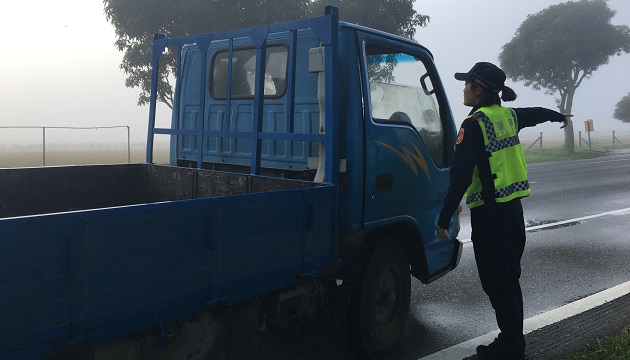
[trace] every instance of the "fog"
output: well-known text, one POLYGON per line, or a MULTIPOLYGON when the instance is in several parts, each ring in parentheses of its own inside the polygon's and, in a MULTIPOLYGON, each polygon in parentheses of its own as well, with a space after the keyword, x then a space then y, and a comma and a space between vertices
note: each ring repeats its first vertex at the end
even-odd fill
MULTIPOLYGON (((6 41, 0 67, 0 126, 54 126, 77 127, 128 126, 132 143, 141 146, 146 140, 148 107, 136 105, 139 90, 126 88, 124 84, 125 76, 119 67, 123 55, 114 48, 114 28, 105 20, 101 1, 69 0, 52 1, 35 0, 26 2, 4 1, 0 4, 0 30, 6 41)), ((453 78, 453 73, 467 71, 476 61, 490 61, 496 63, 501 47, 513 37, 515 31, 526 17, 560 1, 530 0, 526 2, 515 2, 502 0, 481 0, 474 2, 455 0, 416 0, 415 10, 432 18, 428 27, 418 29, 416 39, 431 50, 435 57, 457 122, 461 122, 469 110, 462 105, 462 92, 463 84, 453 78)), ((630 91, 630 83, 618 80, 630 75, 630 54, 612 58, 609 65, 603 66, 577 90, 574 108, 576 133, 583 128, 582 120, 594 119, 596 133, 615 130, 619 133, 630 133, 630 126, 612 118, 615 104, 630 91)), ((509 106, 543 106, 556 109, 555 97, 508 81, 508 85, 515 89, 520 98, 509 106)), ((31 143, 41 143, 41 129, 23 130, 0 129, 0 144, 10 147, 31 143)), ((608 5, 618 12, 612 23, 630 25, 630 3, 626 0, 609 0, 608 5)), ((85 132, 54 130, 55 141, 95 141, 90 130, 85 132)), ((126 129, 111 134, 104 130, 98 130, 108 142, 127 144, 127 133, 126 129)), ((556 123, 538 127, 530 132, 536 135, 543 130, 545 136, 562 135, 556 123)), ((163 106, 159 109, 161 126, 168 126, 168 108, 163 106)), ((52 142, 53 130, 49 134, 52 142)))
MULTIPOLYGON (((462 122, 470 109, 463 106, 463 84, 452 77, 455 72, 467 72, 476 61, 489 61, 498 65, 498 56, 502 47, 513 38, 517 29, 529 14, 534 14, 551 5, 562 3, 567 1, 534 0, 522 1, 488 0, 470 1, 448 0, 437 1, 427 0, 417 0, 415 6, 417 12, 429 14, 431 20, 428 27, 418 29, 416 39, 431 50, 443 80, 456 122, 462 122)), ((624 123, 612 117, 615 106, 620 99, 630 93, 630 83, 620 79, 626 79, 630 73, 630 55, 624 55, 612 58, 608 65, 601 66, 590 79, 585 79, 577 90, 574 100, 573 112, 574 129, 577 137, 580 130, 584 131, 583 120, 593 119, 595 130, 594 136, 605 136, 611 138, 613 130, 630 138, 630 124, 624 123)), ((512 107, 541 106, 557 110, 556 95, 546 95, 544 91, 535 91, 518 83, 508 80, 506 84, 514 89, 518 96, 518 100, 505 104, 512 107)), ((546 138, 556 137, 563 139, 564 135, 558 124, 547 123, 521 132, 521 137, 534 139, 543 131, 546 138)), ((608 0, 609 8, 618 11, 611 24, 630 26, 630 2, 626 0, 608 0)))

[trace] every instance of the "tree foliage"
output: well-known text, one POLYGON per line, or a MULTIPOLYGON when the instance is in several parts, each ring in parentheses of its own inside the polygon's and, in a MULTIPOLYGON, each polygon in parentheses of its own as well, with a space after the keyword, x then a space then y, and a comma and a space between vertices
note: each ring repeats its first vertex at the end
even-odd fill
MULTIPOLYGON (((536 90, 544 89, 548 94, 558 93, 557 103, 560 112, 571 114, 575 90, 601 66, 607 64, 612 56, 630 52, 630 27, 623 25, 612 25, 611 21, 616 12, 608 7, 607 0, 581 0, 567 2, 551 6, 535 14, 531 15, 521 24, 512 40, 503 46, 499 59, 502 67, 511 80, 520 81, 536 90)), ((573 152, 574 133, 571 125, 565 128, 565 150, 573 152)))
POLYGON ((323 10, 326 5, 334 5, 339 7, 341 20, 409 38, 413 38, 417 27, 422 27, 427 25, 429 20, 429 16, 418 14, 413 8, 414 0, 315 0, 312 5, 313 14, 323 14, 323 10))
MULTIPOLYGON (((308 13, 310 0, 193 0, 165 2, 161 0, 103 0, 105 14, 107 19, 114 26, 117 38, 115 45, 124 55, 120 67, 127 76, 125 85, 132 88, 139 87, 141 91, 138 100, 138 105, 149 103, 151 75, 151 57, 153 34, 162 33, 170 37, 177 37, 200 33, 252 26, 304 17, 308 13)), ((169 81, 174 75, 177 54, 168 53, 161 57, 161 66, 158 87, 158 100, 172 107, 173 99, 173 88, 169 81)))
MULTIPOLYGON (((117 38, 115 45, 124 55, 120 67, 127 76, 125 83, 126 87, 139 88, 141 92, 138 99, 138 105, 148 104, 150 95, 152 36, 156 33, 163 33, 170 37, 175 37, 247 27, 293 20, 323 14, 325 5, 330 5, 331 1, 317 0, 193 0, 165 2, 161 0, 103 0, 104 10, 107 20, 114 26, 117 38)), ((341 20, 355 23, 411 38, 415 33, 415 26, 425 26, 430 18, 416 13, 412 6, 415 0, 336 0, 331 3, 339 7, 341 20)), ((169 53, 162 56, 158 92, 158 100, 172 107, 173 101, 173 88, 169 80, 174 77, 175 65, 177 54, 169 53)))
POLYGON ((622 98, 616 105, 613 115, 614 118, 619 120, 623 122, 630 123, 630 93, 622 98))

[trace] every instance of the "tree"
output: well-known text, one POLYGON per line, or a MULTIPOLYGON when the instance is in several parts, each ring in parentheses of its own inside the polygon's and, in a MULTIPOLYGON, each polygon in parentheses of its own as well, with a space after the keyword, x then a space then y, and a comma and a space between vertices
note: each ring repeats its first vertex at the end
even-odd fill
POLYGON ((623 122, 630 123, 630 92, 629 94, 622 98, 616 105, 615 112, 614 110, 613 116, 614 118, 619 120, 623 122))
MULTIPOLYGON (((557 103, 559 111, 566 114, 572 113, 573 99, 577 88, 601 66, 607 64, 612 56, 630 52, 630 28, 624 25, 612 26, 611 21, 616 12, 608 7, 607 0, 582 0, 567 2, 551 6, 535 14, 531 15, 521 24, 512 40, 503 47, 499 57, 500 64, 510 79, 517 81, 524 81, 524 85, 537 90, 545 89, 547 94, 560 94, 557 103)), ((565 127, 565 151, 574 152, 574 136, 573 125, 565 127)))
POLYGON ((423 27, 427 25, 430 19, 428 16, 419 14, 413 9, 414 0, 315 0, 312 5, 313 13, 317 14, 322 13, 325 5, 334 5, 339 7, 341 20, 352 23, 380 30, 389 33, 409 38, 413 38, 418 26, 423 27))
MULTIPOLYGON (((150 95, 152 41, 154 33, 163 33, 170 37, 176 37, 288 21, 323 13, 324 5, 328 5, 329 1, 317 0, 194 0, 165 2, 161 0, 103 0, 105 14, 108 21, 114 26, 117 38, 115 45, 124 55, 120 67, 127 75, 125 86, 132 88, 140 88, 141 92, 138 99, 138 105, 148 104, 150 95)), ((341 20, 360 24, 411 38, 415 33, 415 26, 425 26, 430 18, 416 13, 412 6, 415 0, 374 0, 366 2, 359 0, 337 0, 333 2, 340 7, 341 20)), ((169 80, 175 76, 175 70, 177 54, 172 52, 162 55, 157 99, 172 108, 173 102, 173 88, 169 80)))
MULTIPOLYGON (((200 33, 252 26, 270 22, 278 22, 303 17, 308 13, 310 0, 194 0, 165 2, 161 0, 103 0, 105 14, 107 19, 114 26, 117 38, 115 45, 124 55, 120 68, 128 75, 124 85, 131 88, 139 87, 141 91, 138 100, 138 105, 148 104, 150 95, 152 42, 154 33, 163 33, 170 37, 177 37, 200 33)), ((169 79, 174 77, 177 54, 171 52, 162 56, 157 99, 172 108, 173 100, 173 89, 169 79)))

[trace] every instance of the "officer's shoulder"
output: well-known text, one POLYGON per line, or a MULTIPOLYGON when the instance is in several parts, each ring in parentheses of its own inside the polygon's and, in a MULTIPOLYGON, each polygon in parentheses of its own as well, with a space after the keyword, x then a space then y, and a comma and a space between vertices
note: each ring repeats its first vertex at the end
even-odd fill
POLYGON ((466 118, 462 124, 462 127, 473 126, 478 126, 478 123, 481 119, 481 115, 483 114, 475 113, 466 118))
POLYGON ((466 132, 471 134, 475 134, 477 133, 481 134, 481 130, 480 123, 479 119, 473 119, 471 115, 469 118, 465 119, 461 125, 461 128, 465 129, 466 132))

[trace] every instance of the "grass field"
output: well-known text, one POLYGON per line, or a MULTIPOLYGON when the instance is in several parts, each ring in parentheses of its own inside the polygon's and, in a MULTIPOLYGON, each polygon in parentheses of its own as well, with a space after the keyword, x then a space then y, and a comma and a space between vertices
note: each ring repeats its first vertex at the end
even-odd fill
POLYGON ((603 147, 596 150, 590 150, 584 147, 575 147, 575 151, 571 154, 565 153, 561 145, 557 146, 558 147, 539 149, 531 149, 524 152, 525 158, 527 163, 534 163, 569 160, 574 160, 596 158, 601 156, 611 151, 630 148, 630 146, 603 147))
POLYGON ((525 151, 524 154, 527 163, 537 163, 553 161, 574 160, 593 158, 601 156, 602 152, 595 152, 580 148, 576 148, 572 154, 566 154, 561 146, 556 148, 538 149, 525 151))
MULTIPOLYGON (((129 155, 128 149, 106 149, 100 150, 96 149, 84 150, 54 150, 46 151, 45 157, 41 149, 37 150, 23 151, 8 151, 0 152, 0 168, 27 167, 37 167, 45 165, 48 166, 71 165, 100 164, 139 163, 144 163, 146 160, 146 154, 144 149, 132 149, 129 155)), ((168 163, 169 152, 168 149, 160 148, 155 150, 154 155, 154 162, 160 164, 168 163)))

